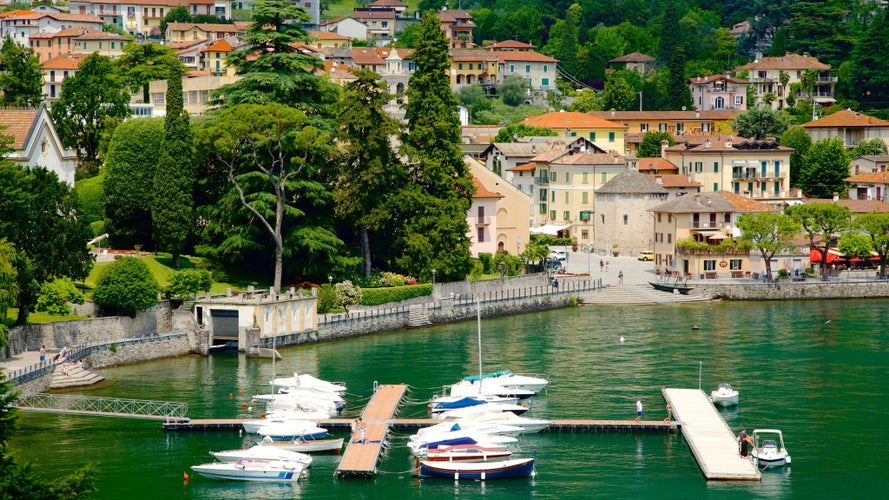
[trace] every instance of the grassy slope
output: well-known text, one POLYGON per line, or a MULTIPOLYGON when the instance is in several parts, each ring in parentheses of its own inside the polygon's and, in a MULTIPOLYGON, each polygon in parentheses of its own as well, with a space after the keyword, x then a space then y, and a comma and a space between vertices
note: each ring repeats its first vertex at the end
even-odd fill
MULTIPOLYGON (((354 0, 331 0, 329 8, 322 13, 322 18, 327 19, 331 19, 339 17, 350 16, 357 5, 354 0)), ((410 13, 414 12, 417 8, 419 0, 400 0, 407 5, 407 12, 410 13)))

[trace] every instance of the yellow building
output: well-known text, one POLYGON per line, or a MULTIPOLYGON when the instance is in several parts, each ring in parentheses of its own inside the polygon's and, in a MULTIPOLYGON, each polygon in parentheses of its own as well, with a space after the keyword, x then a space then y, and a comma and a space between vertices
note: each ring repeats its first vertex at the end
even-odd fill
POLYGON ((450 85, 458 85, 481 84, 481 85, 496 84, 498 80, 498 55, 485 50, 461 49, 450 49, 451 58, 450 85))
POLYGON ((584 137, 598 147, 607 152, 616 152, 622 154, 625 150, 625 140, 627 127, 621 124, 579 112, 570 112, 560 111, 526 118, 522 123, 532 126, 552 129, 560 135, 570 137, 584 137))
POLYGON ((203 70, 208 72, 212 75, 217 75, 234 76, 236 72, 235 68, 228 66, 225 61, 228 54, 234 50, 231 44, 227 41, 223 39, 208 44, 205 48, 200 51, 203 70))

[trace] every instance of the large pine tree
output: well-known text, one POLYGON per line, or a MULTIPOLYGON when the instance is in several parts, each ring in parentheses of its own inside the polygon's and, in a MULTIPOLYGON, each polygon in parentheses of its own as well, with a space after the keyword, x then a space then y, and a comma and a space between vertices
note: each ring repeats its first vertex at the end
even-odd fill
POLYGON ((417 35, 417 45, 412 57, 418 67, 409 80, 405 113, 409 128, 403 139, 403 151, 409 159, 409 183, 399 191, 401 209, 405 210, 402 232, 396 236, 404 253, 395 259, 395 265, 403 271, 422 278, 430 279, 433 268, 442 279, 463 279, 470 270, 470 258, 467 216, 474 190, 471 173, 459 150, 460 128, 456 97, 450 88, 448 72, 451 68, 447 42, 438 20, 433 14, 427 14, 421 22, 417 35))
POLYGON ((167 106, 165 122, 165 132, 160 155, 155 173, 153 188, 154 199, 153 222, 155 237, 159 249, 172 253, 172 266, 178 269, 180 256, 185 249, 194 228, 194 201, 193 192, 195 180, 195 174, 193 141, 188 113, 183 109, 182 74, 174 70, 168 79, 168 88, 166 96, 167 106))

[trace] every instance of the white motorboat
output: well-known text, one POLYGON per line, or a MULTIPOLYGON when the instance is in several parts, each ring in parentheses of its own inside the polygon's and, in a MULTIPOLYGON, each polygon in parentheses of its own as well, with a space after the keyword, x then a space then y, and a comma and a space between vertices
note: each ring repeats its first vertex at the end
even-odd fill
POLYGON ((294 388, 308 388, 318 391, 342 394, 346 392, 346 386, 341 383, 334 383, 319 379, 309 374, 295 374, 291 377, 276 378, 269 382, 273 386, 288 390, 294 388))
POLYGON ((314 424, 321 420, 329 418, 329 415, 325 412, 278 411, 267 415, 263 418, 259 419, 249 420, 242 422, 242 426, 245 432, 258 435, 260 427, 274 423, 279 423, 284 424, 294 422, 310 423, 314 424))
POLYGON ((724 383, 719 385, 717 389, 711 392, 710 397, 711 401, 716 405, 723 406, 731 406, 739 404, 739 392, 733 388, 730 384, 724 383))
POLYGON ((521 434, 537 433, 548 427, 553 422, 546 420, 519 416, 511 412, 496 412, 492 413, 485 413, 457 420, 462 426, 483 423, 504 425, 521 428, 521 434))
POLYGON ((546 388, 549 382, 545 378, 526 375, 516 374, 509 370, 502 370, 485 374, 480 377, 476 375, 464 377, 463 381, 474 383, 480 380, 494 380, 500 385, 507 388, 524 390, 536 393, 546 388))
POLYGON ((269 482, 296 482, 303 474, 306 467, 301 462, 279 461, 275 462, 244 460, 233 463, 215 462, 190 467, 200 475, 214 479, 269 482))
POLYGON ((436 433, 419 437, 412 436, 408 443, 408 447, 415 456, 425 456, 427 450, 437 448, 443 446, 450 446, 464 444, 475 444, 490 448, 504 447, 519 442, 515 437, 492 434, 476 431, 457 430, 452 432, 436 433))
POLYGON ((495 434, 507 436, 515 436, 523 432, 521 427, 504 424, 497 422, 476 422, 466 419, 462 419, 458 421, 443 421, 437 424, 419 429, 414 435, 410 436, 411 440, 421 439, 426 436, 463 430, 464 431, 474 431, 489 434, 495 434))
POLYGON ((331 393, 325 395, 316 391, 306 390, 300 390, 285 394, 278 394, 268 400, 266 404, 267 411, 292 410, 316 412, 321 411, 328 413, 330 417, 337 415, 345 406, 345 401, 338 395, 331 393))
POLYGON ((487 413, 509 412, 520 415, 526 412, 529 408, 524 405, 505 404, 495 403, 486 403, 478 405, 440 412, 432 414, 434 419, 453 419, 466 418, 487 413))
POLYGON ((271 438, 266 437, 254 446, 244 449, 240 449, 210 452, 218 461, 229 463, 234 463, 241 460, 274 462, 277 461, 290 461, 302 463, 306 468, 310 467, 313 461, 312 457, 306 454, 298 452, 286 450, 275 446, 271 438))
POLYGON ((304 453, 339 453, 342 449, 344 438, 333 438, 329 439, 303 440, 276 441, 272 441, 272 445, 280 449, 304 453))
POLYGON ((272 422, 259 426, 255 433, 264 436, 268 436, 277 441, 301 440, 324 439, 327 435, 327 430, 316 426, 314 422, 298 421, 291 421, 287 422, 272 422))
POLYGON ((782 431, 775 429, 755 429, 752 434, 753 442, 753 447, 750 453, 754 464, 761 469, 776 468, 791 464, 791 458, 784 445, 782 431))
POLYGON ((455 397, 466 396, 492 396, 523 399, 533 396, 535 392, 529 390, 511 387, 507 387, 501 384, 499 380, 495 379, 483 379, 481 382, 477 381, 462 381, 450 386, 450 395, 455 397))

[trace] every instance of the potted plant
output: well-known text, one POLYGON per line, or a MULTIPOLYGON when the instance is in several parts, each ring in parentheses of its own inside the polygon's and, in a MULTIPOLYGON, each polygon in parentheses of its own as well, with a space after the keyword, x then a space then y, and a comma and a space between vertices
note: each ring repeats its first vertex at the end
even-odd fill
POLYGON ((615 243, 612 246, 612 254, 614 257, 618 257, 619 255, 619 244, 615 243))
POLYGON ((574 237, 572 237, 571 242, 572 250, 573 252, 577 252, 578 248, 578 240, 576 236, 574 237))

